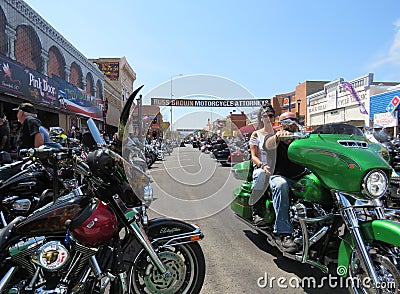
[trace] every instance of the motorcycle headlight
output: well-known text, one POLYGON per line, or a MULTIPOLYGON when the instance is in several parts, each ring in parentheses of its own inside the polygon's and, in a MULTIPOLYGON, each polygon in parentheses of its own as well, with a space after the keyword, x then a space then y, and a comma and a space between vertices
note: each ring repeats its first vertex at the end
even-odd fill
POLYGON ((363 182, 363 186, 364 190, 369 197, 372 198, 376 198, 380 197, 384 195, 387 189, 388 185, 388 179, 385 173, 381 170, 372 170, 365 176, 363 182))

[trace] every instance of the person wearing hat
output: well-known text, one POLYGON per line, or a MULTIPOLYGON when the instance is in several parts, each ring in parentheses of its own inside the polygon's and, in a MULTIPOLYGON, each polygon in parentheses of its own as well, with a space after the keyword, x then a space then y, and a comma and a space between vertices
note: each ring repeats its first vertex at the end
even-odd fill
POLYGON ((291 187, 296 183, 299 178, 307 172, 304 166, 299 165, 291 161, 288 156, 288 148, 292 140, 284 137, 283 136, 292 134, 300 129, 295 114, 291 112, 286 112, 281 114, 279 118, 280 128, 274 135, 270 135, 266 137, 263 146, 264 150, 269 154, 275 153, 275 164, 273 174, 269 179, 269 183, 272 193, 272 198, 276 217, 274 227, 274 232, 280 240, 282 246, 286 252, 293 253, 297 251, 298 247, 293 238, 293 229, 289 217, 289 210, 290 202, 289 195, 291 187))
POLYGON ((258 120, 258 130, 254 131, 251 136, 249 142, 252 164, 253 162, 253 176, 251 197, 253 205, 251 205, 252 209, 253 224, 258 227, 262 227, 266 225, 264 218, 262 217, 265 204, 265 200, 263 196, 266 190, 269 179, 267 178, 271 175, 270 168, 270 164, 268 164, 266 151, 263 150, 262 146, 266 135, 274 133, 272 126, 275 120, 275 111, 270 104, 263 104, 260 108, 257 114, 258 120))
POLYGON ((5 117, 4 113, 0 113, 0 151, 7 151, 8 153, 10 146, 10 130, 8 125, 6 115, 5 117))
POLYGON ((38 148, 44 144, 44 139, 43 135, 40 131, 40 126, 42 126, 41 121, 37 117, 37 113, 36 109, 32 104, 28 103, 22 103, 16 108, 12 110, 18 111, 17 116, 18 121, 22 124, 20 131, 18 142, 18 148, 21 149, 38 148))

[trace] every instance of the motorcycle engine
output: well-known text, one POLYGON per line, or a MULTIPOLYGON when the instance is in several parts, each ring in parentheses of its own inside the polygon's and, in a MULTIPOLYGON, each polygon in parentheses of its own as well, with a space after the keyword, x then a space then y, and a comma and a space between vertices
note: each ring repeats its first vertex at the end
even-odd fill
POLYGON ((32 262, 33 262, 40 266, 48 271, 56 271, 63 267, 68 261, 70 256, 69 252, 65 246, 58 241, 51 241, 44 244, 31 256, 32 262))

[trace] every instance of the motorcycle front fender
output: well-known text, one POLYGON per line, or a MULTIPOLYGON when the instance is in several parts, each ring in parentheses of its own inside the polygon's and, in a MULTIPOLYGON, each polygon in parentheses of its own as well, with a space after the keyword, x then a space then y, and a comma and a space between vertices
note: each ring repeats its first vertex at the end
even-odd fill
MULTIPOLYGON (((360 227, 363 238, 366 243, 377 241, 383 242, 395 246, 400 247, 400 223, 395 221, 387 220, 374 220, 372 221, 360 222, 360 227)), ((338 257, 338 261, 337 274, 343 277, 347 277, 348 273, 348 269, 350 262, 351 255, 354 247, 354 242, 349 232, 347 232, 344 237, 339 247, 338 257)))
POLYGON ((197 225, 191 224, 179 220, 173 219, 163 218, 151 219, 146 229, 148 235, 152 242, 156 241, 169 242, 189 242, 202 240, 204 236, 200 229, 197 225))
MULTIPOLYGON (((164 218, 151 219, 145 228, 145 232, 149 240, 153 246, 157 245, 166 246, 166 244, 170 245, 187 243, 199 241, 205 236, 197 225, 189 224, 179 220, 164 218)), ((135 258, 143 248, 135 238, 133 241, 126 244, 123 248, 125 260, 132 262, 135 258)), ((133 217, 135 213, 131 212, 129 215, 133 217)))

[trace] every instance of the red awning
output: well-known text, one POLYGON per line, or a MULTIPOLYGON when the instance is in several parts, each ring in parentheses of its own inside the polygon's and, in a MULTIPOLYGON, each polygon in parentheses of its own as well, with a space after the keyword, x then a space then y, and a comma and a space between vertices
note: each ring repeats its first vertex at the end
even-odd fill
POLYGON ((253 133, 256 129, 256 124, 251 124, 240 128, 239 131, 242 134, 246 134, 253 133))

